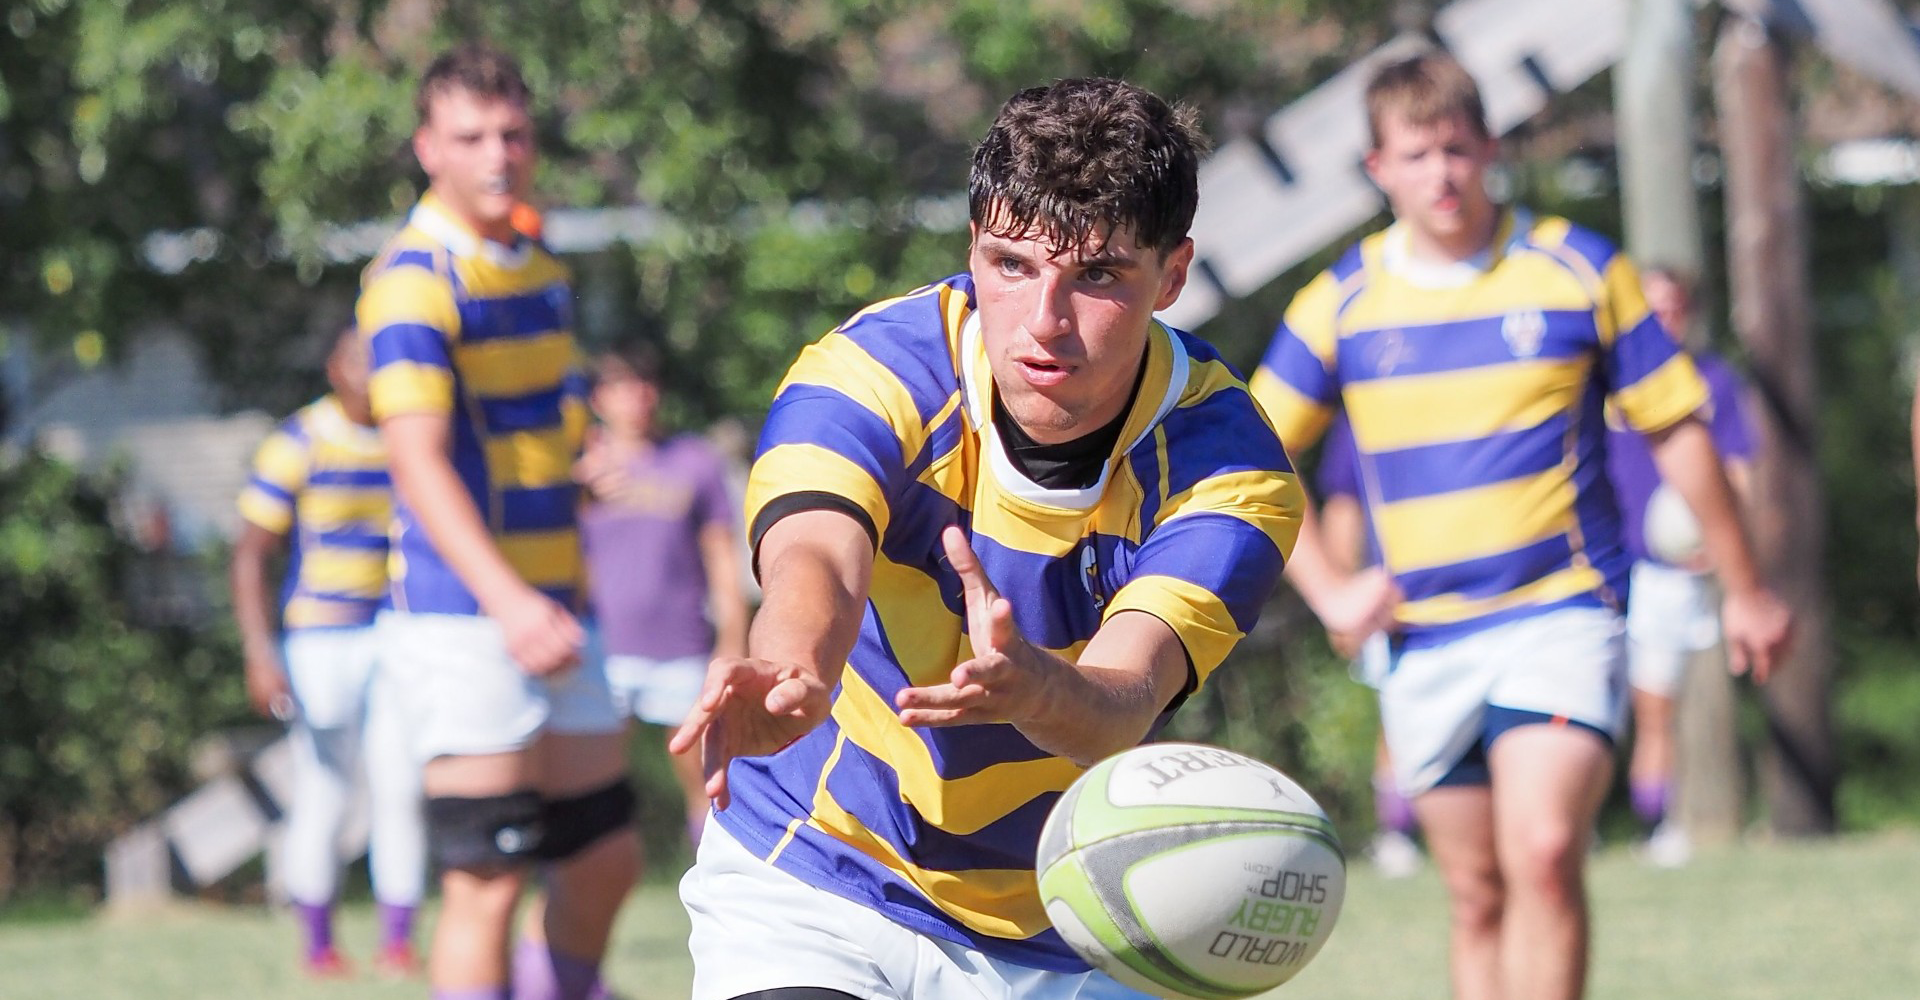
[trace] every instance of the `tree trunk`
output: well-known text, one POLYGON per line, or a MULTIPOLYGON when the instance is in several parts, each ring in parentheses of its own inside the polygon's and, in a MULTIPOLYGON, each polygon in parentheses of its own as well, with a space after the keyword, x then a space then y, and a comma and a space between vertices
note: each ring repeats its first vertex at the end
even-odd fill
POLYGON ((1753 533, 1762 573, 1796 612, 1796 640, 1764 691, 1768 738, 1761 760, 1761 782, 1774 832, 1787 836, 1821 835, 1833 830, 1835 761, 1829 709, 1832 662, 1824 569, 1824 498, 1816 452, 1818 391, 1811 327, 1805 214, 1795 159, 1796 130, 1789 101, 1789 55, 1783 42, 1758 21, 1729 15, 1720 33, 1714 56, 1714 84, 1726 173, 1728 263, 1734 328, 1747 349, 1758 394, 1753 533))

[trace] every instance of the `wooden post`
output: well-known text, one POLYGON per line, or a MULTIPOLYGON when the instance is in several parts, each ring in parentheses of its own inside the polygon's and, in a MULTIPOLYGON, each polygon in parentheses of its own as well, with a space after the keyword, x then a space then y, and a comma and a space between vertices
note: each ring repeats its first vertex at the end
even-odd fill
POLYGON ((1830 715, 1830 687, 1833 664, 1824 572, 1824 497, 1816 455, 1818 388, 1811 336, 1808 249, 1804 206, 1795 157, 1796 130, 1789 99, 1789 54, 1783 42, 1760 21, 1730 13, 1721 30, 1714 53, 1714 86, 1726 174, 1729 278, 1734 328, 1748 350, 1760 403, 1756 410, 1759 452, 1755 467, 1753 535, 1762 571, 1796 613, 1796 640, 1763 692, 1768 739, 1761 761, 1761 782, 1774 832, 1787 836, 1817 835, 1833 831, 1835 758, 1830 715))
MULTIPOLYGON (((1691 0, 1633 0, 1629 12, 1627 49, 1613 76, 1626 242, 1629 254, 1639 265, 1667 267, 1700 280, 1706 260, 1693 174, 1695 54, 1694 13, 1691 0)), ((1676 749, 1674 820, 1697 845, 1725 844, 1737 839, 1743 822, 1745 787, 1736 728, 1738 697, 1720 649, 1692 657, 1677 699, 1674 737, 1676 749)), ((1679 331, 1697 345, 1704 342, 1705 323, 1693 331, 1679 331)), ((1709 300, 1703 291, 1695 291, 1697 305, 1709 300)))

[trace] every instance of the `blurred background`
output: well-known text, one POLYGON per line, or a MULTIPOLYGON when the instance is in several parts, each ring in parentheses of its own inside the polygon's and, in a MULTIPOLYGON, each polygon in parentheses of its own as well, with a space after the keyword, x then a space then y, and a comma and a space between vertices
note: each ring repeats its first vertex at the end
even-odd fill
MULTIPOLYGON (((465 4, 407 0, 8 0, 0 31, 0 906, 91 905, 108 891, 108 848, 222 774, 264 737, 248 713, 221 570, 248 455, 275 419, 323 392, 322 355, 351 312, 360 269, 424 187, 410 151, 413 81, 432 55, 454 39, 486 37, 520 57, 535 92, 543 155, 536 188, 548 242, 574 270, 584 344, 650 339, 667 355, 672 423, 754 428, 795 352, 860 306, 963 268, 969 147, 1006 95, 1061 75, 1115 74, 1199 107, 1218 151, 1203 180, 1199 278, 1173 315, 1250 370, 1292 294, 1354 236, 1385 221, 1359 173, 1361 62, 1408 33, 1439 36, 1477 72, 1506 145, 1505 196, 1572 219, 1702 275, 1713 340, 1759 383, 1779 456, 1762 495, 1761 550, 1814 625, 1772 692, 1727 688, 1735 713, 1721 779, 1737 790, 1736 834, 1808 837, 1920 827, 1920 684, 1910 412, 1920 307, 1920 4, 1870 0, 1692 3, 1681 0, 1032 0, 594 0, 465 4)), ((1289 592, 1280 593, 1252 638, 1178 720, 1175 735, 1228 744, 1277 762, 1314 791, 1358 842, 1369 830, 1374 706, 1289 592)), ((679 801, 652 739, 635 740, 654 857, 678 856, 679 801)), ((168 880, 225 899, 258 893, 257 860, 203 881, 173 843, 168 880)), ((1618 802, 1602 833, 1632 822, 1618 802)))

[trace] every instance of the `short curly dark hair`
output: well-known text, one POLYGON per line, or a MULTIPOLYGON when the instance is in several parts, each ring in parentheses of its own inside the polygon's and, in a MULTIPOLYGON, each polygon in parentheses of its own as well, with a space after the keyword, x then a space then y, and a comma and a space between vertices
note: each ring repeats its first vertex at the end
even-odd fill
POLYGON ((1115 78, 1074 78, 1020 91, 1005 103, 974 155, 969 184, 969 218, 983 230, 1007 238, 1045 238, 1063 252, 1105 239, 1113 230, 1130 229, 1136 244, 1169 254, 1187 237, 1198 202, 1197 167, 1207 145, 1194 111, 1115 78))
POLYGON ((432 97, 451 90, 463 89, 478 97, 513 101, 525 105, 530 102, 531 92, 516 61, 509 55, 483 43, 467 42, 443 52, 431 63, 419 82, 414 98, 419 124, 429 123, 432 97))

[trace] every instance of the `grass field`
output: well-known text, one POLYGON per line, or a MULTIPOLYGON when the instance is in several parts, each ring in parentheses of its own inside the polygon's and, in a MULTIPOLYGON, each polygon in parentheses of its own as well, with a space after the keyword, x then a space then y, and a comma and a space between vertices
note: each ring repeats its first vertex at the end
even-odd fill
MULTIPOLYGON (((1920 991, 1920 835, 1906 833, 1813 844, 1773 845, 1707 856, 1679 872, 1647 869, 1618 849, 1596 857, 1592 880, 1597 926, 1593 991, 1596 1000, 1808 1000, 1912 1000, 1920 991)), ((293 971, 294 931, 285 915, 261 909, 188 906, 153 914, 71 918, 0 916, 0 999, 21 1000, 85 997, 91 1000, 218 1000, 269 997, 303 1000, 422 997, 423 985, 365 979, 342 983, 305 983, 293 971)), ((1421 1000, 1446 996, 1443 892, 1430 871, 1406 881, 1385 881, 1356 864, 1342 920, 1324 952, 1275 998, 1343 1000, 1421 1000)), ((608 968, 611 983, 632 1000, 676 1000, 685 996, 691 971, 682 951, 686 921, 669 885, 652 885, 637 895, 624 915, 608 968)), ((339 936, 347 950, 365 955, 372 932, 372 913, 365 907, 348 910, 339 936)))

